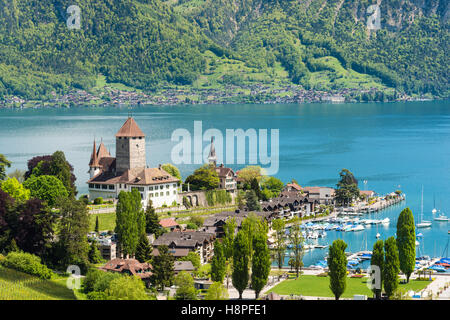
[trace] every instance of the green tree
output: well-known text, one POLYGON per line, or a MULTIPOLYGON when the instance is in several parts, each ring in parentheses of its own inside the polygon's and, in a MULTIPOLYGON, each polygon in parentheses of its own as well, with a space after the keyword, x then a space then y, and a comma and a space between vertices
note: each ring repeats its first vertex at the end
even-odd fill
POLYGON ((234 240, 233 255, 233 261, 232 282, 234 287, 238 290, 239 294, 239 299, 242 299, 242 294, 248 284, 249 280, 249 258, 250 254, 249 249, 247 235, 243 230, 239 231, 234 240))
POLYGON ((182 178, 180 172, 178 168, 172 164, 168 163, 162 165, 162 169, 164 170, 172 176, 180 180, 182 180, 182 178))
POLYGON ((303 249, 304 243, 304 239, 301 232, 300 225, 299 221, 297 219, 291 227, 289 231, 289 241, 292 246, 292 252, 290 262, 291 267, 295 269, 296 273, 296 276, 298 279, 300 270, 303 265, 303 255, 304 251, 303 249))
POLYGON ((226 270, 226 260, 224 252, 223 246, 219 240, 216 240, 214 246, 214 255, 211 262, 211 277, 212 281, 222 283, 224 279, 226 270))
POLYGON ((262 178, 262 168, 259 166, 247 166, 244 168, 238 171, 238 177, 242 180, 244 184, 246 184, 250 185, 252 180, 255 179, 259 182, 262 178))
POLYGON ((136 188, 129 192, 120 191, 119 197, 116 209, 116 224, 115 231, 117 234, 120 250, 124 256, 129 255, 134 256, 141 234, 145 233, 145 216, 141 206, 141 197, 139 192, 136 188))
POLYGON ((11 162, 7 160, 7 158, 2 154, 0 154, 0 181, 5 179, 6 177, 6 168, 12 167, 11 166, 11 162))
POLYGON ((69 265, 79 265, 83 272, 86 272, 89 264, 88 259, 88 253, 89 247, 87 238, 87 234, 89 231, 89 219, 87 207, 82 201, 69 198, 58 201, 57 206, 59 210, 60 219, 59 224, 59 234, 58 232, 59 242, 57 243, 59 250, 59 258, 57 263, 64 269, 69 265))
POLYGON ((28 179, 32 175, 36 176, 49 175, 54 176, 60 180, 68 192, 68 196, 72 197, 76 197, 77 191, 75 185, 76 178, 73 172, 73 168, 71 164, 67 161, 63 152, 61 151, 57 151, 51 155, 42 156, 38 156, 33 158, 28 161, 28 170, 25 174, 25 178, 28 179))
POLYGON ((212 167, 206 164, 201 167, 195 170, 193 174, 187 177, 185 184, 189 184, 191 190, 212 190, 218 188, 220 180, 216 171, 212 167))
POLYGON ((147 235, 143 232, 140 236, 139 242, 137 246, 136 251, 135 258, 142 263, 145 262, 149 261, 151 258, 152 251, 147 235))
POLYGON ((400 264, 399 259, 398 248, 394 237, 390 237, 384 242, 385 250, 385 259, 384 263, 383 276, 384 290, 389 299, 393 294, 394 294, 398 286, 398 275, 400 271, 400 264))
POLYGON ((190 251, 187 256, 180 258, 179 261, 191 261, 194 267, 197 269, 201 266, 201 261, 200 257, 198 253, 194 252, 190 251))
POLYGON ((253 248, 253 241, 254 237, 258 234, 262 234, 266 235, 268 231, 268 226, 265 220, 258 216, 254 212, 250 212, 245 219, 241 222, 241 229, 246 235, 250 262, 252 260, 252 256, 254 251, 253 248))
POLYGON ((149 200, 147 206, 145 213, 146 227, 146 233, 155 235, 155 238, 158 238, 162 233, 163 232, 162 227, 159 223, 159 218, 152 204, 152 200, 149 200))
POLYGON ((275 243, 274 242, 275 247, 274 249, 277 263, 280 270, 283 266, 283 264, 285 257, 286 248, 285 239, 285 223, 284 219, 276 219, 272 221, 272 226, 275 243))
POLYGON ((246 192, 245 201, 246 199, 246 204, 248 211, 259 211, 261 210, 261 206, 259 203, 259 202, 258 198, 256 194, 253 190, 250 190, 246 192))
POLYGON ((223 282, 214 282, 209 288, 205 297, 205 300, 228 300, 229 296, 227 288, 221 283, 223 282))
POLYGON ((25 188, 30 190, 31 197, 36 198, 47 201, 48 205, 54 207, 59 198, 65 198, 68 196, 68 192, 60 180, 54 176, 46 175, 40 176, 32 176, 26 180, 23 184, 25 188))
POLYGON ((194 280, 191 275, 187 272, 185 271, 181 271, 175 278, 174 282, 177 287, 178 287, 175 294, 175 299, 178 300, 197 300, 197 292, 194 286, 194 280))
POLYGON ((253 190, 259 201, 260 200, 263 198, 261 191, 261 188, 259 183, 257 179, 255 178, 254 177, 251 181, 250 186, 251 190, 253 190))
POLYGON ((109 300, 148 300, 150 299, 145 290, 145 285, 143 281, 139 277, 135 276, 128 276, 124 275, 115 279, 111 281, 108 287, 105 292, 109 300))
POLYGON ((8 177, 11 178, 15 178, 18 182, 23 183, 25 180, 25 176, 24 178, 25 172, 24 170, 15 169, 14 171, 8 174, 8 177))
POLYGON ((98 216, 96 216, 95 227, 95 232, 98 233, 99 233, 99 221, 98 216))
POLYGON ((330 284, 330 288, 334 295, 336 300, 339 300, 340 297, 344 292, 346 288, 347 268, 347 258, 345 254, 345 250, 347 247, 347 245, 343 240, 339 239, 334 241, 329 248, 328 260, 327 261, 329 269, 330 284))
POLYGON ((237 225, 235 217, 231 217, 226 220, 226 222, 224 226, 223 225, 224 232, 224 236, 222 242, 224 254, 226 259, 228 260, 233 257, 233 251, 234 241, 237 225))
POLYGON ((102 262, 102 257, 95 241, 93 241, 90 246, 89 248, 88 257, 89 262, 95 264, 102 262))
POLYGON ((30 198, 30 190, 26 189, 16 178, 10 178, 0 183, 2 184, 0 184, 2 190, 6 192, 12 197, 18 201, 20 202, 24 202, 30 198))
POLYGON ((413 214, 409 208, 405 208, 400 214, 397 223, 397 233, 396 231, 397 238, 396 240, 399 252, 400 269, 406 276, 406 282, 409 282, 410 275, 414 271, 415 267, 415 259, 416 255, 415 242, 415 227, 413 214))
POLYGON ((380 299, 382 290, 383 280, 384 258, 385 253, 384 252, 384 244, 382 240, 378 240, 374 245, 371 260, 371 264, 372 266, 376 266, 378 267, 380 272, 379 277, 380 275, 379 282, 379 288, 373 288, 372 290, 375 294, 376 299, 380 299))
POLYGON ((153 285, 161 290, 163 290, 165 286, 171 286, 173 282, 174 272, 174 257, 170 254, 167 246, 163 245, 158 247, 159 254, 153 257, 152 262, 153 271, 152 280, 153 285))
POLYGON ((271 267, 271 262, 269 249, 267 245, 267 236, 262 233, 257 233, 253 239, 253 247, 254 253, 252 257, 252 270, 251 279, 252 287, 255 291, 255 298, 258 299, 260 291, 262 290, 267 283, 271 267))
POLYGON ((335 197, 337 202, 345 205, 349 205, 354 199, 359 197, 360 193, 358 186, 358 182, 350 171, 346 169, 342 169, 340 173, 341 178, 337 185, 335 197))

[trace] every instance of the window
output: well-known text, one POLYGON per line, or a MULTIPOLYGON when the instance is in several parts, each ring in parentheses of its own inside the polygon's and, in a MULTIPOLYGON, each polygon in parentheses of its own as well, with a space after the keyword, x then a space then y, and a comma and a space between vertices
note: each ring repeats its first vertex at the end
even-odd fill
POLYGON ((160 192, 160 196, 164 196, 164 193, 162 192, 160 192))
POLYGON ((99 184, 95 184, 95 188, 98 189, 100 189, 100 185, 99 184))
POLYGON ((177 186, 177 184, 173 184, 173 188, 176 188, 177 186))
POLYGON ((115 190, 114 185, 109 185, 109 190, 114 190, 114 188, 115 190))
POLYGON ((153 191, 153 186, 150 186, 149 189, 151 191, 153 191))
POLYGON ((149 197, 152 198, 153 197, 153 193, 149 193, 149 197))
POLYGON ((168 183, 166 186, 167 189, 171 187, 170 186, 168 183))
POLYGON ((89 188, 94 188, 94 184, 89 184, 89 188))
POLYGON ((176 190, 174 190, 173 193, 175 196, 177 194, 176 190))
POLYGON ((168 192, 167 190, 166 195, 169 196, 170 194, 169 190, 168 192))
POLYGON ((102 189, 107 189, 108 187, 108 185, 102 185, 102 189))
POLYGON ((164 189, 164 185, 160 185, 160 188, 161 190, 164 189))

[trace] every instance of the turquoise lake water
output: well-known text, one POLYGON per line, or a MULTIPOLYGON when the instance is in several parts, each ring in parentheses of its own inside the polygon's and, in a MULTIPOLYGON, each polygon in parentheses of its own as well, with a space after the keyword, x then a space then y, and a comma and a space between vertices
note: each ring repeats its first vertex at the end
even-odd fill
MULTIPOLYGON (((390 227, 372 226, 361 232, 343 232, 329 231, 327 238, 319 239, 319 243, 331 243, 335 238, 342 237, 349 245, 348 251, 357 251, 365 248, 366 239, 368 249, 372 249, 376 232, 380 233, 382 239, 395 234, 396 218, 403 207, 410 206, 417 222, 420 218, 420 197, 422 184, 424 188, 424 220, 432 220, 433 205, 450 217, 450 101, 433 101, 427 102, 344 104, 298 104, 175 106, 146 106, 132 108, 132 115, 146 135, 147 163, 152 167, 171 161, 171 150, 178 143, 170 141, 174 129, 184 128, 193 134, 194 121, 202 121, 203 129, 216 128, 225 135, 226 129, 268 129, 279 129, 279 171, 275 176, 286 182, 294 178, 303 186, 335 186, 342 168, 350 169, 359 180, 361 189, 373 190, 380 194, 391 192, 399 188, 407 194, 406 202, 373 215, 377 218, 389 217, 391 221, 390 227)), ((99 143, 101 137, 114 156, 115 149, 115 134, 126 119, 130 111, 127 107, 94 108, 81 107, 68 109, 0 110, 0 152, 13 162, 13 168, 26 169, 26 161, 36 155, 50 154, 57 150, 64 151, 68 160, 74 167, 80 194, 87 192, 88 166, 94 136, 99 143)), ((432 228, 419 230, 424 236, 418 249, 418 255, 441 256, 446 248, 450 224, 433 222, 432 228)), ((323 257, 328 249, 316 249, 305 254, 304 263, 308 265, 323 257)), ((200 165, 178 165, 184 178, 200 165)), ((242 165, 228 165, 238 170, 242 165)))

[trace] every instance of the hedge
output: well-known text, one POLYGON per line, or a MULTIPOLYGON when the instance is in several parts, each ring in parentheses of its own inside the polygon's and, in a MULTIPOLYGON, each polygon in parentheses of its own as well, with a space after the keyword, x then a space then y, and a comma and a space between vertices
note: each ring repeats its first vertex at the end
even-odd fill
POLYGON ((9 252, 5 259, 0 260, 0 264, 5 267, 13 269, 32 275, 37 276, 42 279, 52 279, 53 272, 46 266, 41 263, 41 259, 37 256, 29 253, 21 252, 9 252))

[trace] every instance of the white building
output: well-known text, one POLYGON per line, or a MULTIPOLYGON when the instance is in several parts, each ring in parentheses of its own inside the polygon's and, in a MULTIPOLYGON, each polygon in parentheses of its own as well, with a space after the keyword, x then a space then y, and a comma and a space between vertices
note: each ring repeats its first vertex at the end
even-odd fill
POLYGON ((154 207, 168 206, 177 201, 177 195, 180 187, 180 181, 168 173, 159 166, 158 168, 150 168, 146 167, 145 135, 138 126, 134 119, 130 116, 116 135, 116 157, 112 157, 102 142, 97 151, 95 140, 89 166, 90 178, 88 182, 90 199, 101 197, 105 199, 117 198, 121 191, 131 191, 135 188, 140 192, 144 208, 146 207, 149 199, 152 201, 154 207))

